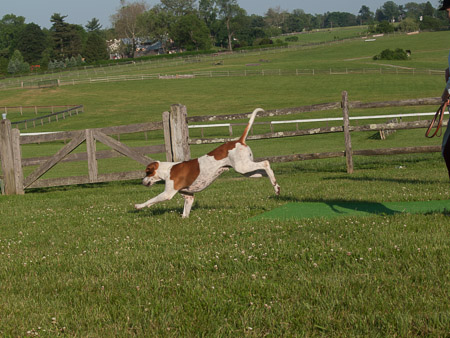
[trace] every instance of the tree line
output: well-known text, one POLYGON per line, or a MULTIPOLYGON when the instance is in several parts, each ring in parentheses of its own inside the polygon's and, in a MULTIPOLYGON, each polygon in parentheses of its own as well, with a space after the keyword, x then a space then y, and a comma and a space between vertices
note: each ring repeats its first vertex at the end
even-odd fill
POLYGON ((134 1, 120 0, 120 6, 111 17, 112 28, 103 29, 98 19, 94 18, 84 26, 66 22, 67 15, 53 14, 50 19, 52 25, 49 30, 34 23, 26 24, 24 17, 11 14, 4 15, 0 22, 0 73, 4 75, 80 66, 84 64, 90 64, 109 59, 112 53, 121 58, 136 57, 140 45, 158 42, 158 53, 168 53, 172 51, 187 51, 219 49, 233 50, 233 48, 273 44, 271 37, 317 29, 362 25, 368 25, 369 32, 381 32, 448 29, 448 25, 445 14, 434 8, 430 2, 420 3, 410 2, 405 5, 398 5, 393 1, 387 1, 373 13, 368 6, 362 6, 357 15, 346 12, 329 12, 314 15, 306 13, 301 8, 289 12, 277 7, 271 8, 262 16, 248 13, 240 7, 237 0, 160 0, 160 4, 150 7, 143 1, 134 1), (115 39, 116 43, 106 43, 115 39))

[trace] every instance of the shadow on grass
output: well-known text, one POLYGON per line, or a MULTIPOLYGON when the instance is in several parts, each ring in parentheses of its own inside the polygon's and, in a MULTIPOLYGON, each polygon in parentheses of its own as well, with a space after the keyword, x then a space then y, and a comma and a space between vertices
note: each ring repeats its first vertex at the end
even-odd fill
POLYGON ((399 211, 391 209, 382 203, 370 201, 339 200, 322 200, 319 199, 315 200, 305 200, 302 202, 322 203, 328 206, 334 213, 339 214, 347 214, 341 209, 345 209, 356 212, 363 212, 367 213, 380 215, 381 214, 388 215, 392 215, 400 213, 399 211))
POLYGON ((331 177, 324 177, 323 180, 346 180, 358 182, 386 182, 390 183, 411 184, 431 184, 442 183, 445 181, 438 179, 428 179, 424 180, 416 179, 406 179, 396 178, 376 177, 372 177, 366 176, 360 177, 356 177, 348 175, 349 176, 331 177))
POLYGON ((293 197, 285 196, 276 197, 283 201, 294 203, 312 203, 322 203, 326 205, 335 213, 340 214, 345 213, 337 209, 338 208, 347 209, 351 210, 376 214, 381 214, 392 215, 400 212, 388 208, 384 204, 376 202, 361 201, 343 200, 333 200, 311 199, 301 200, 297 198, 293 197))
MULTIPOLYGON (((132 209, 127 212, 130 214, 134 214, 140 217, 144 217, 159 216, 172 213, 176 214, 181 216, 183 214, 184 206, 182 200, 179 207, 165 207, 163 202, 159 205, 157 204, 150 207, 139 210, 132 209)), ((195 203, 192 207, 191 212, 202 211, 212 211, 220 209, 234 209, 233 206, 214 205, 216 206, 200 203, 195 203)))
POLYGON ((138 216, 139 217, 143 217, 147 218, 153 216, 159 216, 172 213, 179 214, 181 215, 183 211, 183 208, 175 207, 162 207, 164 206, 157 207, 153 207, 147 208, 140 210, 133 209, 128 211, 129 214, 134 214, 138 216))
POLYGON ((393 210, 380 203, 376 202, 347 201, 324 201, 323 203, 327 204, 330 208, 334 212, 338 214, 343 214, 345 213, 336 208, 346 209, 354 211, 364 212, 374 214, 394 215, 401 212, 393 210))
POLYGON ((374 214, 380 214, 393 215, 399 212, 388 208, 384 204, 376 202, 355 201, 343 200, 304 199, 302 200, 298 198, 290 196, 277 196, 276 198, 280 200, 285 202, 296 203, 311 203, 321 203, 325 204, 334 212, 338 214, 342 214, 343 212, 338 210, 337 208, 349 209, 350 210, 366 212, 374 214))
POLYGON ((432 215, 441 214, 446 217, 450 217, 450 209, 445 209, 441 212, 433 211, 431 211, 423 214, 427 216, 429 215, 432 215))
POLYGON ((141 181, 142 180, 129 180, 125 181, 105 182, 71 185, 60 186, 41 188, 34 188, 26 189, 25 194, 38 194, 52 192, 58 192, 73 191, 79 189, 83 190, 86 189, 91 189, 108 187, 113 186, 139 186, 141 181))

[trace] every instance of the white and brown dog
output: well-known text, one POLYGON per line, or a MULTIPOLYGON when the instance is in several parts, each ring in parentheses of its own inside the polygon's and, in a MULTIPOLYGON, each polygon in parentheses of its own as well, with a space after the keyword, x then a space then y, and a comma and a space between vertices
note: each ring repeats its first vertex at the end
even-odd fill
POLYGON ((183 218, 188 217, 194 200, 194 193, 199 192, 207 187, 221 174, 226 171, 231 167, 240 173, 250 177, 257 177, 268 176, 278 196, 280 193, 280 187, 277 183, 273 172, 268 161, 254 162, 252 152, 250 148, 245 142, 246 138, 251 127, 258 112, 263 110, 259 108, 253 111, 248 124, 242 136, 236 141, 231 141, 223 144, 207 154, 199 158, 182 162, 161 162, 157 161, 149 164, 146 169, 146 176, 141 183, 146 186, 150 186, 161 180, 165 180, 165 190, 160 194, 144 203, 135 205, 136 210, 151 206, 156 203, 170 200, 178 191, 185 199, 184 205, 183 218))

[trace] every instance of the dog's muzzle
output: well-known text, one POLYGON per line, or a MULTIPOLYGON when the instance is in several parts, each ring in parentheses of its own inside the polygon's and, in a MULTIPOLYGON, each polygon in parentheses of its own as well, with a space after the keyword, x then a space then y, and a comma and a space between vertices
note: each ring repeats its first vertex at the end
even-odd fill
POLYGON ((148 187, 152 186, 155 182, 155 181, 148 177, 145 177, 142 181, 142 183, 143 185, 148 187))

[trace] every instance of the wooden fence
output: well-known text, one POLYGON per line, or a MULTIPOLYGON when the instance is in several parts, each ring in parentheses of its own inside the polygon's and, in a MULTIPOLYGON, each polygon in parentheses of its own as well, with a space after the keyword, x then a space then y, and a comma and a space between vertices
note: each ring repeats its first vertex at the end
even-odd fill
POLYGON ((328 75, 370 74, 384 74, 409 75, 413 76, 418 75, 438 75, 443 76, 445 71, 428 69, 400 68, 379 67, 377 68, 360 68, 356 69, 346 68, 310 69, 250 69, 258 64, 248 64, 248 69, 238 70, 199 71, 190 73, 176 74, 148 73, 135 74, 115 75, 101 77, 99 76, 87 78, 70 79, 64 80, 59 80, 59 86, 101 83, 131 81, 158 80, 192 79, 197 78, 247 77, 252 77, 259 76, 263 77, 270 76, 305 76, 328 75))
POLYGON ((0 154, 3 176, 1 177, 4 193, 8 195, 23 194, 25 189, 49 187, 67 185, 106 182, 142 178, 143 170, 131 172, 124 172, 104 174, 99 174, 97 160, 123 156, 133 159, 145 166, 154 160, 144 154, 165 153, 167 161, 180 161, 188 159, 189 153, 186 149, 187 141, 187 134, 179 133, 173 136, 174 130, 187 130, 186 115, 186 107, 179 105, 173 105, 170 112, 164 112, 162 122, 137 124, 122 126, 53 133, 37 135, 21 135, 19 130, 11 127, 11 122, 5 119, 0 121, 0 154), (134 133, 158 131, 164 130, 164 144, 132 148, 114 139, 110 135, 130 134, 134 133), (88 171, 88 176, 66 177, 50 179, 40 179, 43 175, 60 162, 71 162, 73 161, 87 161, 88 171), (51 157, 42 157, 21 159, 21 145, 71 140, 51 157), (22 167, 39 165, 31 174, 24 178, 22 167), (86 153, 70 154, 84 142, 86 143, 86 153), (97 151, 96 146, 97 141, 111 148, 112 150, 97 151))
MULTIPOLYGON (((34 109, 36 116, 38 109, 44 108, 51 109, 51 113, 49 114, 42 115, 38 117, 17 121, 10 123, 18 128, 22 127, 26 129, 33 127, 34 128, 38 125, 42 126, 47 123, 51 123, 53 121, 57 122, 61 119, 65 119, 66 117, 70 117, 74 114, 77 115, 81 112, 84 112, 84 105, 77 105, 75 106, 60 106, 40 107, 36 106, 32 107, 9 107, 9 112, 14 108, 20 108, 20 114, 23 115, 24 109, 30 108, 34 109), (59 110, 55 112, 55 108, 57 109, 66 108, 62 110, 59 110)), ((4 107, 5 112, 8 112, 8 107, 4 107)))
MULTIPOLYGON (((255 160, 261 160, 265 159, 274 162, 285 162, 342 157, 346 157, 347 167, 347 173, 353 173, 353 156, 362 156, 389 155, 419 153, 438 152, 441 150, 440 146, 425 146, 381 149, 353 150, 351 140, 351 132, 370 131, 383 131, 427 128, 431 121, 427 120, 407 122, 395 122, 371 124, 354 126, 350 125, 349 112, 350 109, 361 109, 395 107, 419 106, 430 105, 438 106, 441 102, 441 98, 426 98, 366 103, 358 101, 349 102, 347 92, 343 92, 341 102, 326 103, 293 108, 282 109, 274 111, 268 111, 258 114, 259 117, 287 116, 300 113, 309 112, 315 112, 329 110, 342 109, 343 117, 343 126, 322 127, 307 129, 298 129, 294 131, 273 132, 257 135, 249 135, 247 139, 252 140, 271 139, 289 137, 313 135, 333 133, 340 132, 345 134, 345 147, 342 151, 305 154, 296 154, 258 158, 255 160)), ((188 123, 194 123, 216 121, 228 121, 241 119, 245 119, 249 114, 233 114, 226 115, 195 117, 188 117, 188 123)), ((240 137, 218 138, 214 139, 206 138, 189 139, 189 144, 194 145, 219 143, 236 140, 240 137)), ((258 124, 264 124, 271 125, 271 122, 258 122, 258 124)), ((444 121, 444 127, 448 124, 444 121)), ((229 125, 230 134, 232 129, 229 125)))
MULTIPOLYGON (((181 105, 173 105, 170 112, 164 112, 161 122, 56 133, 35 136, 21 135, 18 129, 12 129, 10 121, 0 120, 0 156, 3 175, 2 182, 5 194, 24 194, 24 189, 76 184, 82 184, 142 178, 142 171, 107 174, 98 174, 97 160, 121 156, 126 156, 144 165, 154 161, 145 154, 166 153, 166 161, 181 161, 190 159, 190 145, 221 143, 238 138, 189 138, 188 123, 208 122, 225 120, 229 121, 248 118, 249 113, 212 116, 201 116, 187 117, 186 107, 181 105), (109 136, 150 131, 164 130, 164 144, 160 145, 131 148, 109 136), (58 162, 87 161, 88 167, 88 176, 58 178, 44 180, 40 178, 58 162), (21 159, 21 145, 56 141, 72 140, 51 157, 21 159), (22 166, 40 166, 24 179, 22 166), (70 153, 85 141, 87 148, 87 153, 70 153), (113 150, 96 151, 96 141, 106 145, 113 150)), ((439 146, 431 146, 362 150, 352 151, 351 132, 360 131, 379 131, 426 128, 430 121, 426 120, 409 122, 396 122, 351 126, 349 118, 349 109, 356 109, 432 105, 440 105, 440 98, 432 98, 366 103, 357 101, 349 102, 346 91, 343 93, 341 102, 336 102, 262 112, 259 117, 287 116, 299 113, 341 109, 343 114, 343 125, 308 129, 298 129, 294 131, 273 132, 248 136, 248 140, 256 140, 313 135, 338 132, 345 134, 345 145, 343 151, 266 157, 271 162, 282 162, 339 157, 346 157, 348 174, 353 172, 353 155, 367 155, 365 156, 433 152, 441 151, 439 146)), ((272 122, 257 122, 261 124, 269 124, 272 122)))

